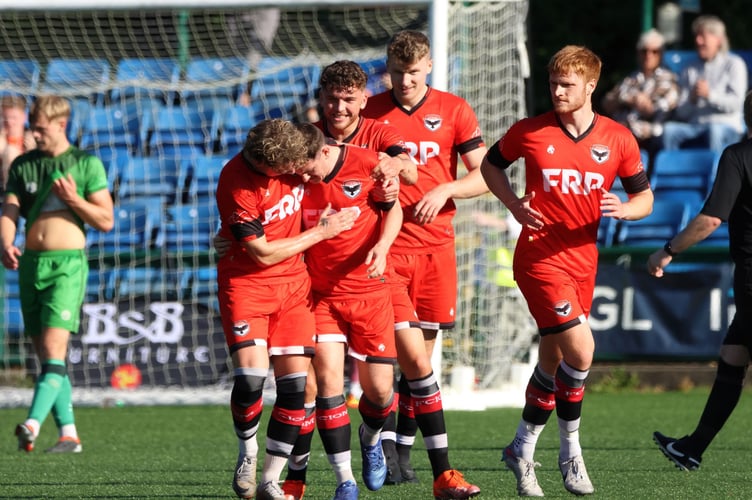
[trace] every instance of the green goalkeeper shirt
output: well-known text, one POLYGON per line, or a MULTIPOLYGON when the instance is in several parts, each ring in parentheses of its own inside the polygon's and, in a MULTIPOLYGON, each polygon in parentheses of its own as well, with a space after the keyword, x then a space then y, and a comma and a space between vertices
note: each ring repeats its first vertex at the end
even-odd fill
MULTIPOLYGON (((55 178, 62 176, 72 175, 77 187, 77 192, 81 197, 85 198, 92 193, 108 188, 106 171, 100 159, 75 147, 71 146, 66 152, 53 158, 36 149, 19 156, 11 165, 7 183, 6 194, 13 194, 18 197, 20 206, 20 215, 27 219, 26 224, 27 232, 35 221, 29 219, 30 211, 46 186, 55 178)), ((37 214, 52 211, 67 209, 73 214, 82 231, 84 231, 84 223, 62 200, 50 191, 37 214)))

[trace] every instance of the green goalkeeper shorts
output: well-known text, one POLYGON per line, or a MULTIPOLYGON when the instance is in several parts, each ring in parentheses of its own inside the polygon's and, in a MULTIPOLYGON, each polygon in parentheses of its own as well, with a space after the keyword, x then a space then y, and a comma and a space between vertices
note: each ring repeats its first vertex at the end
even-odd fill
POLYGON ((42 330, 49 327, 62 328, 77 334, 80 324, 80 313, 83 302, 89 269, 85 250, 34 251, 26 250, 19 259, 19 284, 25 334, 33 336, 41 334, 42 330))

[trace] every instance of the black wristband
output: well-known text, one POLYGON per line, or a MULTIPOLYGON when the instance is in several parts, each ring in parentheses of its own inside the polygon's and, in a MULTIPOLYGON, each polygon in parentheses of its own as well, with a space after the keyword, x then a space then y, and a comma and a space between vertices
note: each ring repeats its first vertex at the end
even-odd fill
POLYGON ((679 254, 678 253, 678 252, 673 251, 670 240, 665 243, 663 249, 669 256, 674 257, 679 254))

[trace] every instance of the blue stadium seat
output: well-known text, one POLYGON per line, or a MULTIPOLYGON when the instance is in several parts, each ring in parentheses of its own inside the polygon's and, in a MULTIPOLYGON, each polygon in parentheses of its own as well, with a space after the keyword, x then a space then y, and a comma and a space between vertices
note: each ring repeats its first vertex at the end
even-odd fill
POLYGON ((86 117, 80 121, 80 138, 78 142, 80 148, 85 149, 98 148, 103 145, 107 145, 111 147, 126 147, 129 151, 134 152, 138 150, 139 144, 140 118, 143 110, 137 102, 123 105, 108 105, 90 109, 86 117))
POLYGON ((383 76, 386 72, 386 60, 382 57, 377 58, 357 61, 366 73, 368 77, 366 88, 367 93, 374 95, 387 90, 387 87, 384 83, 383 76))
POLYGON ((167 104, 173 104, 175 90, 179 84, 180 74, 180 66, 177 61, 167 58, 126 58, 118 62, 112 90, 110 96, 112 103, 121 100, 140 100, 144 97, 157 100, 167 104))
POLYGON ((85 299, 86 303, 108 302, 112 300, 114 296, 115 278, 115 272, 110 269, 90 269, 87 280, 85 299))
POLYGON ((653 212, 643 219, 632 221, 621 221, 617 230, 614 244, 622 246, 649 246, 659 248, 670 238, 686 225, 691 215, 691 209, 690 205, 681 201, 656 199, 654 203, 653 212))
POLYGON ((608 217, 602 216, 599 223, 596 242, 599 247, 606 248, 613 246, 617 227, 617 220, 612 217, 608 217))
POLYGON ((184 291, 180 285, 180 274, 178 270, 153 267, 125 267, 117 271, 116 298, 131 297, 147 297, 151 299, 166 300, 172 301, 181 299, 184 291))
POLYGON ((186 292, 186 296, 196 300, 205 300, 211 296, 216 296, 217 290, 217 270, 216 266, 198 266, 200 267, 189 268, 184 270, 184 274, 182 280, 182 287, 186 292))
POLYGON ((663 65, 678 74, 690 63, 699 60, 699 56, 695 50, 665 50, 663 56, 663 65))
POLYGON ((217 293, 217 271, 216 266, 209 266, 201 265, 197 267, 185 268, 181 278, 181 287, 184 292, 183 300, 203 304, 218 312, 219 308, 217 293))
POLYGON ((220 132, 219 151, 223 153, 235 154, 241 150, 245 142, 249 130, 259 122, 265 118, 263 105, 263 101, 252 101, 251 106, 232 106, 227 108, 222 114, 219 126, 220 132))
POLYGON ((150 157, 132 157, 122 170, 118 171, 116 193, 116 197, 120 202, 136 197, 161 197, 166 204, 180 202, 183 194, 178 192, 178 180, 180 176, 180 162, 174 158, 150 157))
MULTIPOLYGON (((4 309, 3 314, 4 321, 7 326, 5 326, 4 331, 8 338, 15 339, 23 338, 24 330, 24 326, 23 317, 21 311, 21 305, 19 297, 6 297, 2 300, 4 309)), ((2 328, 3 324, 0 324, 0 328, 2 328)))
POLYGON ((282 57, 264 57, 260 62, 254 79, 251 86, 251 102, 258 101, 263 101, 266 117, 271 118, 279 116, 287 118, 291 117, 313 104, 320 74, 320 66, 313 64, 302 64, 292 58, 282 57))
POLYGON ((183 102, 208 97, 225 98, 235 102, 250 78, 250 67, 245 57, 216 57, 214 58, 194 58, 190 60, 187 66, 183 83, 179 91, 180 98, 183 102))
POLYGON ((107 144, 99 144, 83 149, 87 152, 99 158, 103 163, 107 172, 111 191, 114 191, 118 180, 119 174, 126 166, 132 156, 128 147, 120 146, 111 146, 107 144))
POLYGON ((4 296, 7 297, 18 297, 20 293, 19 288, 19 275, 18 271, 15 271, 6 269, 2 269, 0 272, 4 274, 4 287, 5 285, 4 296))
POLYGON ((72 59, 52 58, 46 68, 44 80, 40 88, 41 92, 64 95, 71 95, 71 89, 78 89, 82 91, 73 95, 89 98, 97 105, 103 105, 105 93, 110 79, 110 65, 105 59, 72 59))
POLYGON ((227 101, 208 101, 203 105, 199 104, 190 106, 169 106, 160 110, 147 132, 148 136, 148 150, 151 155, 188 157, 196 155, 209 154, 213 152, 215 139, 218 135, 221 103, 227 101))
POLYGON ((71 110, 71 115, 69 119, 66 132, 70 142, 78 145, 81 126, 82 122, 86 120, 91 109, 92 109, 92 105, 87 98, 69 98, 68 100, 71 110))
POLYGON ((187 193, 187 198, 191 200, 198 200, 199 198, 208 199, 207 203, 214 203, 214 197, 220 173, 224 166, 230 158, 222 156, 200 156, 193 159, 184 160, 182 164, 181 173, 185 176, 183 181, 178 184, 184 187, 187 193))
POLYGON ((37 91, 41 72, 40 64, 36 61, 32 60, 0 60, 0 95, 13 94, 23 95, 27 97, 34 95, 37 91))
POLYGON ((95 251, 123 253, 137 253, 151 249, 155 240, 162 209, 161 198, 148 198, 144 197, 130 202, 118 203, 114 209, 114 228, 108 232, 101 232, 92 228, 88 228, 87 239, 90 252, 95 251))
POLYGON ((219 226, 219 216, 216 204, 211 200, 207 200, 203 203, 196 203, 170 206, 166 208, 166 215, 160 236, 158 245, 169 252, 183 253, 208 252, 211 248, 211 242, 219 226))
POLYGON ((708 149, 683 149, 679 150, 660 150, 655 158, 655 162, 651 175, 651 184, 657 199, 667 193, 682 191, 689 192, 693 191, 698 193, 691 198, 704 199, 710 190, 717 170, 718 154, 708 149))

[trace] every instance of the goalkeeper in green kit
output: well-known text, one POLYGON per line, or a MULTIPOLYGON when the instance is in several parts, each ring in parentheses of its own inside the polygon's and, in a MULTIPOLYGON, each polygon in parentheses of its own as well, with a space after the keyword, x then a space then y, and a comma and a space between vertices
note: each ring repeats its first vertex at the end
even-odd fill
POLYGON ((37 147, 17 158, 11 165, 0 223, 0 242, 2 246, 2 262, 6 269, 18 270, 20 294, 25 333, 30 338, 41 367, 27 419, 15 428, 19 450, 32 451, 41 426, 51 412, 59 431, 59 442, 45 451, 61 453, 80 452, 82 448, 75 424, 72 406, 72 389, 66 367, 68 344, 71 333, 77 333, 88 273, 85 224, 103 232, 111 230, 114 222, 112 197, 108 189, 106 173, 102 163, 99 159, 72 146, 65 134, 71 111, 68 101, 59 96, 39 96, 31 106, 29 120, 37 147), (26 218, 26 242, 24 252, 14 245, 19 217, 26 218))

